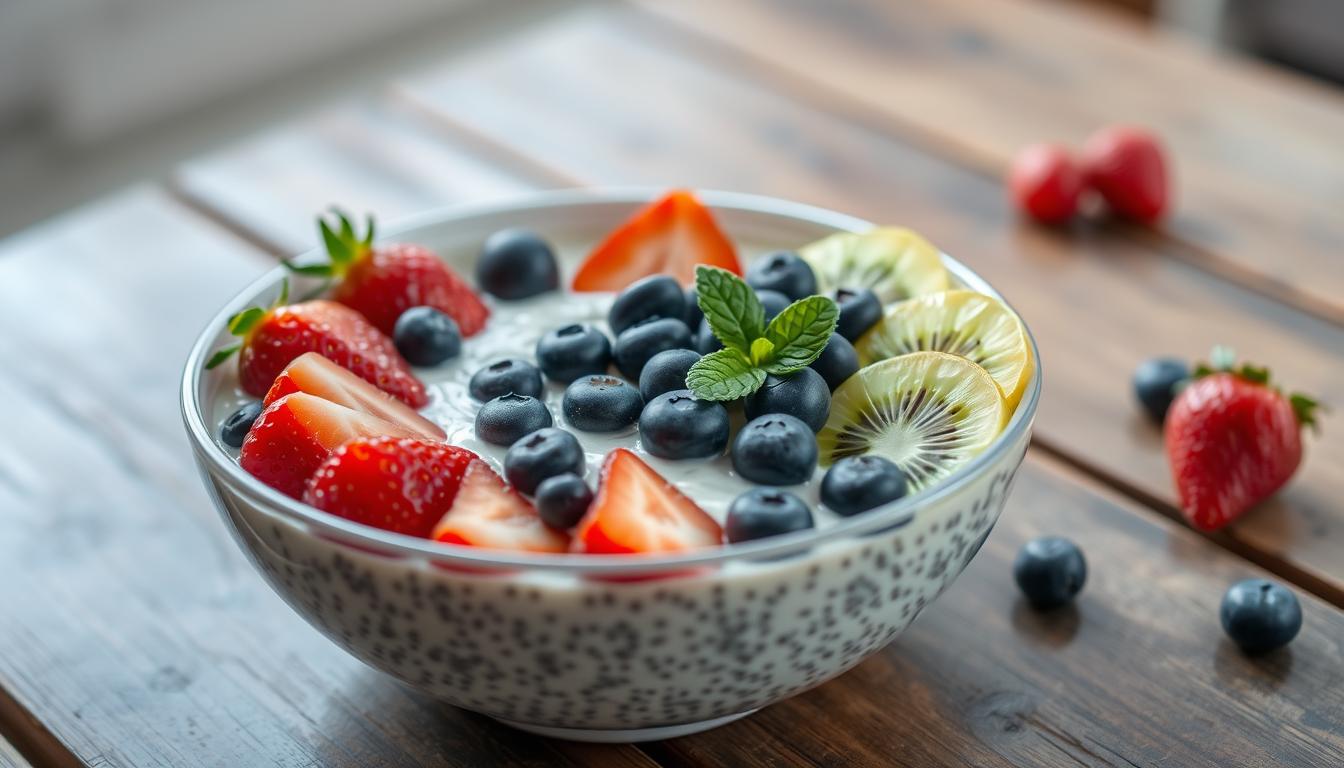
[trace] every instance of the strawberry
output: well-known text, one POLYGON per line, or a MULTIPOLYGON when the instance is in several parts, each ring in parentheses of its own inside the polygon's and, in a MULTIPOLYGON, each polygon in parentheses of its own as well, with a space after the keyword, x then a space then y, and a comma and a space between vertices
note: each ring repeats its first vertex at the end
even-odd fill
POLYGON ((1217 367, 1199 366, 1194 380, 1177 396, 1165 420, 1165 443, 1184 515, 1195 528, 1208 531, 1221 528, 1285 485, 1294 473, 1302 459, 1301 427, 1315 425, 1315 401, 1299 394, 1287 396, 1269 384, 1268 370, 1249 365, 1233 370, 1230 351, 1219 348, 1213 356, 1217 367))
POLYGON ((412 437, 414 433, 403 427, 372 415, 360 412, 306 393, 298 392, 273 401, 257 419, 248 433, 240 450, 240 466, 265 484, 298 499, 308 481, 332 452, 352 438, 381 436, 412 437))
POLYGON ((358 311, 384 334, 391 335, 397 320, 405 310, 418 306, 430 306, 452 317, 465 338, 474 335, 484 327, 490 312, 469 285, 433 252, 423 246, 403 243, 373 244, 374 224, 371 217, 364 237, 357 236, 349 218, 336 211, 337 225, 335 229, 320 218, 318 227, 329 258, 328 264, 302 265, 285 264, 295 273, 338 280, 332 292, 333 299, 358 311))
POLYGON ((475 454, 463 448, 426 440, 389 437, 351 439, 329 455, 308 481, 303 496, 305 502, 326 512, 373 527, 417 537, 427 537, 455 501, 466 467, 477 460, 475 454))
POLYGON ((427 439, 441 441, 447 439, 444 430, 403 403, 316 352, 306 352, 293 360, 275 379, 262 402, 265 407, 285 395, 301 391, 395 423, 427 439))
POLYGON ((275 379, 294 359, 307 352, 315 351, 414 408, 422 407, 429 402, 424 386, 415 376, 390 339, 367 322, 363 316, 344 305, 322 299, 287 305, 288 286, 285 282, 277 300, 268 308, 253 307, 234 315, 229 321, 230 332, 242 338, 240 343, 217 352, 205 365, 209 369, 218 366, 239 349, 239 375, 243 390, 257 397, 265 397, 275 379))
POLYGON ((1128 126, 1111 126, 1098 132, 1088 139, 1082 151, 1082 163, 1085 182, 1100 193, 1113 210, 1141 222, 1151 222, 1160 218, 1166 209, 1169 199, 1167 171, 1164 153, 1157 139, 1144 129, 1128 126))
POLYGON ((1083 186, 1081 173, 1068 151, 1058 144, 1036 144, 1025 148, 1014 158, 1010 172, 1009 183, 1012 199, 1020 210, 1042 223, 1057 224, 1067 221, 1075 213, 1083 186))
POLYGON ((658 553, 716 546, 722 542, 722 532, 716 521, 629 450, 618 447, 609 453, 601 469, 598 491, 591 506, 574 531, 572 551, 594 553, 658 553))
POLYGON ((602 242, 586 259, 573 279, 572 286, 575 291, 618 291, 640 278, 659 273, 671 274, 684 285, 693 284, 695 265, 704 264, 724 268, 738 275, 742 273, 733 244, 719 228, 710 212, 689 191, 675 190, 636 213, 602 242))
POLYGON ((506 486, 503 480, 484 462, 475 460, 467 467, 456 497, 451 506, 433 528, 431 538, 442 542, 488 548, 537 552, 565 552, 568 547, 567 537, 545 525, 532 505, 515 490, 506 486))

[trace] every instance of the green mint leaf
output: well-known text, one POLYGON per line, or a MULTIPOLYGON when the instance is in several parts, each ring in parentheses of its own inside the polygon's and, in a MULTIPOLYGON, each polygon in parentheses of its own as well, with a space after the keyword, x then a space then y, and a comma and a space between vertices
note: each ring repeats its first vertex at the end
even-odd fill
POLYGON ((750 353, 750 360, 753 365, 759 366, 771 359, 774 351, 774 345, 769 339, 763 338, 757 338, 751 342, 750 353))
POLYGON ((727 347, 737 351, 741 356, 750 356, 752 342, 763 335, 764 324, 764 310, 752 289, 738 277, 727 270, 700 265, 696 270, 696 285, 699 306, 703 312, 714 335, 727 347))
POLYGON ((766 375, 764 371, 754 366, 736 350, 727 348, 705 355, 691 367, 686 378, 687 387, 696 397, 706 400, 727 401, 746 396, 757 390, 763 384, 766 375))
POLYGON ((765 338, 773 344, 773 354, 761 365, 767 372, 779 375, 794 372, 811 364, 821 353, 834 331, 838 317, 838 308, 833 300, 823 296, 810 296, 792 303, 771 321, 765 332, 765 338))

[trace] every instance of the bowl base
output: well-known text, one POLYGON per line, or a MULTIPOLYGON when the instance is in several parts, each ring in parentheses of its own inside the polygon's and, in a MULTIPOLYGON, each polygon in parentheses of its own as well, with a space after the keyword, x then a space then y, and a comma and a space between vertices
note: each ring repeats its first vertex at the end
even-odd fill
POLYGON ((627 743, 662 740, 703 732, 729 723, 747 716, 758 710, 753 710, 696 722, 648 728, 624 729, 579 729, 543 726, 496 718, 499 722, 514 728, 546 737, 580 742, 601 743, 627 743))

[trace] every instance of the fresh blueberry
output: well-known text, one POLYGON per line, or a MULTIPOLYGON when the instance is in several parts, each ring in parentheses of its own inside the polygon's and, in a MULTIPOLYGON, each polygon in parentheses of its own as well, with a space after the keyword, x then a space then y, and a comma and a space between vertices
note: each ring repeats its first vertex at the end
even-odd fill
POLYGON ((252 426, 264 409, 260 401, 246 403, 227 417, 220 428, 220 439, 225 445, 235 448, 240 448, 252 426))
POLYGON ((1269 652, 1287 644, 1298 634, 1302 624, 1302 612, 1298 599, 1290 590, 1276 583, 1263 579, 1247 579, 1234 584, 1224 596, 1220 610, 1221 623, 1228 636, 1247 654, 1259 654, 1269 652))
POLYGON ((908 491, 907 477, 898 466, 885 458, 871 454, 865 454, 840 459, 825 472, 820 485, 820 497, 823 504, 837 514, 843 516, 852 516, 902 498, 908 491))
POLYGON ((1086 579, 1087 569, 1085 560, 1081 551, 1072 541, 1058 537, 1041 537, 1028 542, 1019 552, 1014 562, 1013 573, 1016 583, 1033 607, 1043 610, 1059 607, 1073 600, 1082 588, 1086 579))
POLYGON ((458 325, 451 317, 437 309, 427 306, 418 306, 407 309, 399 316, 394 326, 393 341, 400 354, 412 365, 422 367, 436 366, 461 353, 462 339, 458 325))
POLYGON ((670 318, 651 318, 643 321, 625 330, 617 337, 614 349, 614 358, 618 369, 632 381, 638 381, 645 365, 655 355, 663 351, 673 349, 690 349, 693 345, 690 331, 681 320, 670 318))
POLYGON ((725 537, 730 544, 769 537, 814 527, 812 513, 806 503, 793 493, 777 488, 762 487, 749 490, 740 495, 730 504, 724 526, 725 537))
POLYGON ((849 341, 836 332, 830 337, 818 358, 811 363, 810 367, 821 375, 832 392, 860 368, 857 352, 849 341))
POLYGON ((486 401, 478 411, 475 419, 474 430, 477 437, 483 441, 502 446, 509 446, 524 436, 541 429, 552 426, 553 422, 550 412, 542 402, 534 397, 512 393, 508 393, 486 401))
POLYGON ((536 344, 536 357, 540 368, 547 377, 563 383, 569 383, 582 376, 605 373, 611 361, 611 345, 606 335, 592 326, 580 324, 570 324, 546 333, 536 344))
POLYGON ((476 266, 476 281, 483 290, 501 299, 508 300, 524 299, 559 288, 559 269, 555 255, 550 245, 538 235, 530 230, 514 228, 497 231, 486 240, 476 266))
POLYGON ((815 294, 817 289, 816 277, 810 266, 793 251, 780 251, 761 257, 750 264, 745 275, 745 282, 758 291, 765 290, 777 291, 793 301, 815 294))
POLYGON ((583 471, 585 459, 583 450, 574 434, 555 427, 547 427, 526 435, 512 444, 504 458, 504 475, 510 484, 524 493, 532 494, 543 480, 564 473, 578 473, 583 471))
POLYGON ((756 295, 763 307, 764 311, 764 320, 767 323, 793 302, 784 294, 777 291, 765 289, 767 290, 757 290, 756 295))
POLYGON ((685 380, 690 367, 702 356, 693 350, 685 349, 672 349, 660 352, 648 360, 640 374, 639 383, 640 394, 646 403, 665 392, 686 388, 685 380))
POLYGON ((698 304, 698 291, 693 285, 685 291, 685 309, 682 319, 690 329, 697 329, 704 315, 698 304))
POLYGON ((468 392, 472 398, 483 402, 504 394, 513 393, 538 398, 542 395, 543 383, 541 373, 535 366, 523 360, 517 359, 504 359, 492 363, 480 369, 473 374, 468 384, 468 392))
POLYGON ((1174 399, 1179 385, 1190 377, 1187 364, 1181 360, 1173 358, 1155 358, 1143 362, 1135 371, 1133 377, 1133 387, 1136 396, 1152 420, 1159 424, 1163 423, 1167 412, 1174 399))
POLYGON ((622 379, 607 375, 590 375, 575 380, 566 388, 562 401, 562 408, 565 418, 572 427, 589 432, 611 432, 620 430, 636 422, 643 407, 643 401, 635 387, 622 379))
POLYGON ((617 295, 608 313, 608 321, 613 335, 618 336, 624 331, 642 321, 652 318, 669 318, 681 320, 685 312, 685 298, 680 284, 675 278, 665 275, 653 275, 634 282, 617 295))
POLYGON ((758 484, 785 486, 800 484, 810 479, 817 463, 818 447, 814 434, 804 422, 786 414, 769 414, 750 421, 739 431, 732 444, 731 457, 734 470, 744 478, 758 484))
POLYGON ((702 315, 695 337, 694 349, 702 355, 707 355, 724 347, 723 343, 715 336, 709 325, 707 320, 702 315))
POLYGON ((695 398, 689 390, 680 389, 661 394, 649 401, 640 415, 639 424, 641 443, 650 454, 669 459, 702 458, 721 455, 728 444, 730 425, 726 408, 721 403, 695 398))
POLYGON ((592 502, 593 494, 580 475, 572 473, 564 473, 547 478, 536 488, 535 505, 539 515, 544 523, 553 528, 562 531, 567 530, 578 524, 592 502))
POLYGON ((839 314, 835 332, 850 341, 854 341, 881 319, 883 312, 882 304, 875 293, 871 289, 854 290, 841 288, 834 291, 832 297, 838 306, 839 314))
POLYGON ((804 368, 784 376, 767 375, 764 384, 745 399, 745 412, 748 419, 771 413, 782 413, 798 417, 815 432, 820 430, 825 424, 829 415, 831 397, 829 388, 823 377, 812 368, 804 368))

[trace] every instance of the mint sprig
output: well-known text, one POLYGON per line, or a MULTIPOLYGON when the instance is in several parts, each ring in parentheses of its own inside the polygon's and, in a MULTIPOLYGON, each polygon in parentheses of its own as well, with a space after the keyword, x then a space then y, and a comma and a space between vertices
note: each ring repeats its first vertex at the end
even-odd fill
POLYGON ((821 353, 834 330, 838 316, 838 308, 832 300, 823 296, 812 296, 793 302, 767 324, 764 320, 764 309, 751 288, 737 276, 720 268, 701 266, 695 271, 698 303, 712 332, 725 345, 723 349, 705 356, 691 367, 686 378, 687 387, 700 399, 720 401, 732 400, 754 393, 764 382, 767 374, 787 375, 810 365, 821 353))

